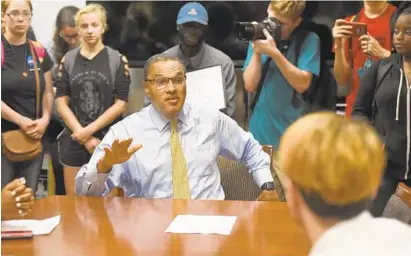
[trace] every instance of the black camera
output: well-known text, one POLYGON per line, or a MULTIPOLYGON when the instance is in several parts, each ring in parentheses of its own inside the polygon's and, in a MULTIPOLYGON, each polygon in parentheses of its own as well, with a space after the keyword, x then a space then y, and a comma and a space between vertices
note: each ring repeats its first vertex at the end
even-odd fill
POLYGON ((269 17, 256 24, 249 22, 240 22, 236 23, 236 34, 239 39, 246 41, 250 41, 262 39, 266 39, 265 34, 264 36, 263 29, 265 28, 273 38, 275 42, 281 42, 281 23, 276 19, 272 17, 269 17))

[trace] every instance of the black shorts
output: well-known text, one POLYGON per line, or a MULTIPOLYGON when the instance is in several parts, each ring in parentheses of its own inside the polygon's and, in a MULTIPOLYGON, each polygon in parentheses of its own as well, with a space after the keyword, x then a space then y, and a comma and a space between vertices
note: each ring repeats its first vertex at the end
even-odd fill
POLYGON ((78 167, 82 167, 83 165, 88 163, 92 155, 90 154, 84 146, 80 144, 76 141, 71 138, 71 133, 68 129, 64 129, 58 137, 58 147, 60 158, 60 162, 63 166, 78 167))

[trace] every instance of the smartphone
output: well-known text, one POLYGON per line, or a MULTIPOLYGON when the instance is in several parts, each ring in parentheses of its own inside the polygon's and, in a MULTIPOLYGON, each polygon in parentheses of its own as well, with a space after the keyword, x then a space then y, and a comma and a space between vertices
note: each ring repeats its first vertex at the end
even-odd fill
POLYGON ((352 22, 346 22, 347 25, 352 26, 352 37, 360 37, 367 34, 367 25, 366 23, 352 22))

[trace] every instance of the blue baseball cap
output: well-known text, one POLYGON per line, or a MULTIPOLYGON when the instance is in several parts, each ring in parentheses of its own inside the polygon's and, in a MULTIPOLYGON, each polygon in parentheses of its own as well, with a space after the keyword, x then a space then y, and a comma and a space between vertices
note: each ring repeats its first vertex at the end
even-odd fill
POLYGON ((177 18, 177 25, 178 25, 190 22, 196 22, 204 25, 208 25, 208 15, 207 11, 204 6, 199 3, 195 2, 190 2, 186 4, 179 10, 179 12, 177 18))

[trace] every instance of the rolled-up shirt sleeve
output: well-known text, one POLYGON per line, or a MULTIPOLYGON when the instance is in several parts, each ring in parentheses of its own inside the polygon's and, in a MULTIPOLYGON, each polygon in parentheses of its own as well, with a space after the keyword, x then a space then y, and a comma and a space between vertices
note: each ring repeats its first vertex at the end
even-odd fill
POLYGON ((273 182, 273 179, 270 168, 270 158, 268 154, 264 152, 262 146, 253 137, 250 133, 245 131, 232 119, 224 114, 220 113, 217 120, 218 129, 220 137, 220 154, 225 157, 231 159, 244 163, 248 168, 258 186, 260 187, 267 182, 273 182))
POLYGON ((116 137, 112 129, 109 130, 109 131, 101 142, 96 148, 89 162, 83 166, 78 173, 75 180, 75 186, 76 194, 80 195, 103 196, 110 192, 114 187, 118 187, 124 190, 126 195, 130 196, 138 194, 135 186, 130 186, 130 182, 128 168, 128 163, 126 162, 122 164, 114 165, 109 173, 98 173, 97 168, 97 163, 105 154, 104 148, 110 148, 115 139, 125 139, 116 137))

